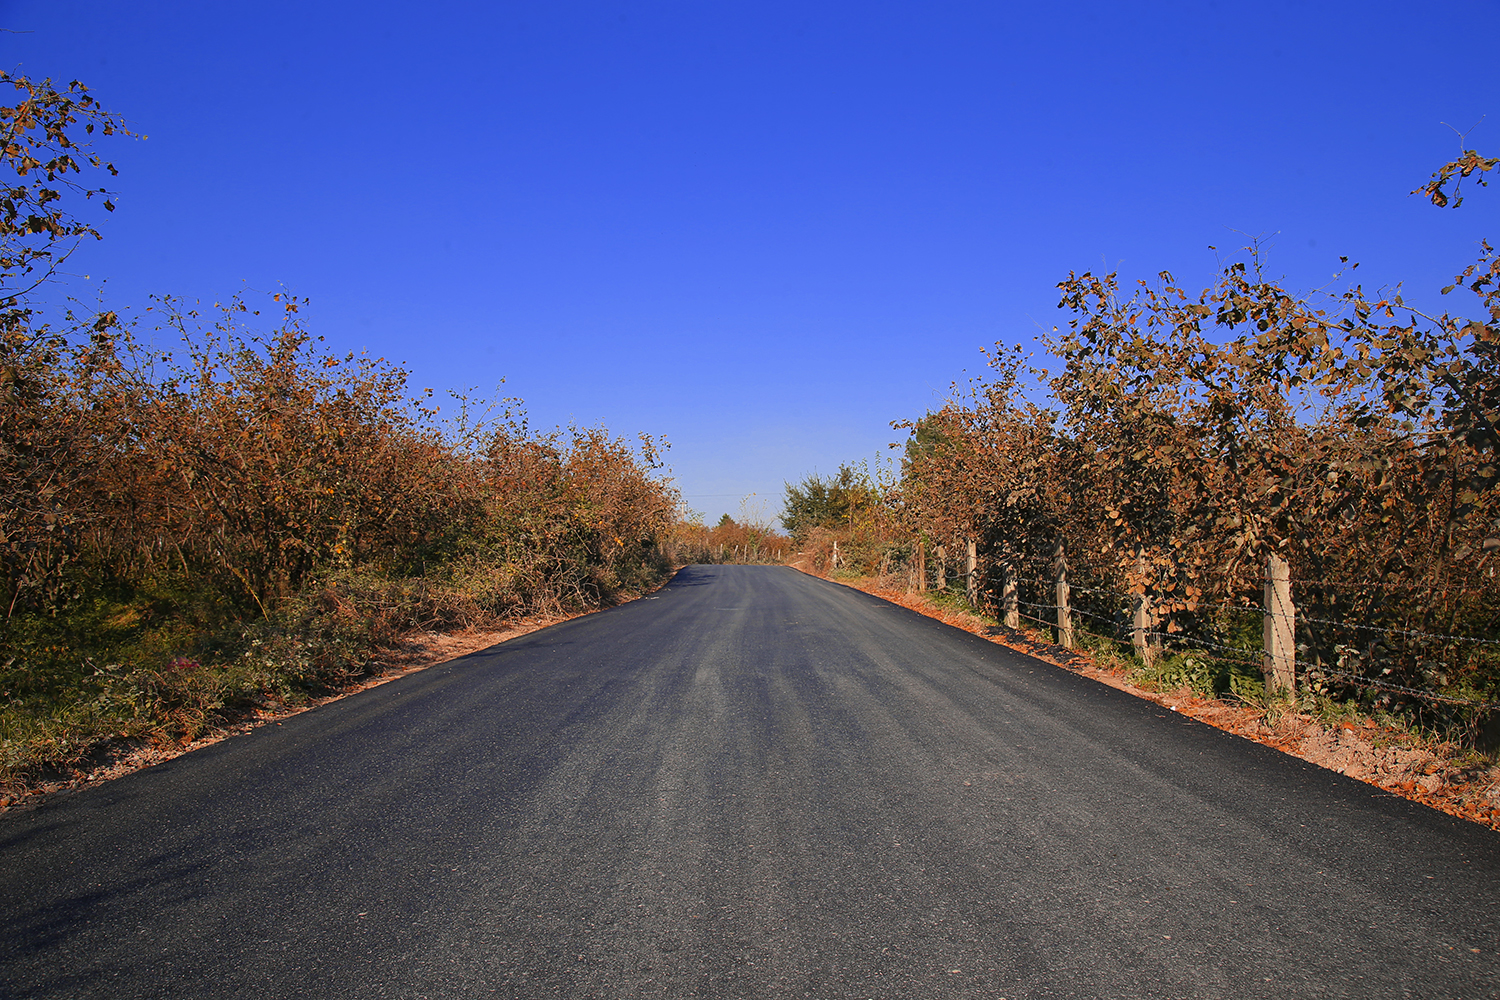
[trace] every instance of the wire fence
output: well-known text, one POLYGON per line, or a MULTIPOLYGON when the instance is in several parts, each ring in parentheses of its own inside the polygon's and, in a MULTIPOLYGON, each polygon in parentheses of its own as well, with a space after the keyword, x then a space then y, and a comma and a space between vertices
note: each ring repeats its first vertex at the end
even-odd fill
MULTIPOLYGON (((1097 584, 1120 575, 1118 566, 1096 567, 1082 560, 1032 555, 1012 560, 1010 584, 1016 589, 1009 610, 1017 619, 1060 630, 1059 611, 1066 609, 1066 628, 1119 643, 1145 643, 1159 650, 1190 654, 1196 651, 1214 662, 1266 671, 1268 654, 1262 641, 1259 648, 1247 641, 1248 634, 1270 631, 1272 621, 1282 620, 1313 635, 1336 656, 1304 656, 1316 642, 1297 643, 1287 662, 1308 687, 1342 686, 1487 714, 1500 706, 1500 699, 1483 693, 1451 693, 1404 682, 1389 676, 1402 667, 1440 675, 1462 675, 1466 664, 1500 646, 1500 638, 1409 627, 1403 623, 1349 620, 1298 610, 1276 610, 1249 596, 1273 582, 1268 576, 1220 586, 1219 593, 1241 591, 1238 600, 1203 600, 1199 594, 1169 593, 1156 599, 1170 627, 1141 626, 1131 618, 1140 595, 1122 587, 1097 584), (1066 575, 1066 605, 1052 597, 1061 570, 1066 575), (1446 658, 1434 660, 1434 645, 1447 653, 1446 658), (1237 627, 1224 620, 1238 618, 1237 627), (1264 629, 1253 629, 1258 618, 1264 629)), ((1388 594, 1409 595, 1423 588, 1402 584, 1315 580, 1285 581, 1307 601, 1320 591, 1381 590, 1388 594)), ((991 574, 1000 566, 979 569, 978 587, 984 601, 1000 604, 991 574)), ((1149 588, 1137 583, 1136 590, 1149 593, 1149 588)))

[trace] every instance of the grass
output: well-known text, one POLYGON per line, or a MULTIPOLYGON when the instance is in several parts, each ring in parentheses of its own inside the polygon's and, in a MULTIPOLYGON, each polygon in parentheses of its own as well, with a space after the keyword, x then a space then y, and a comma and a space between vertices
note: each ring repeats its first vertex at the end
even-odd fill
POLYGON ((54 616, 30 615, 7 621, 0 636, 7 659, 0 674, 0 783, 14 787, 35 779, 42 772, 74 763, 102 739, 125 738, 160 744, 188 742, 230 719, 269 704, 291 705, 357 676, 381 637, 369 620, 324 612, 303 601, 284 602, 267 621, 243 621, 230 609, 175 590, 170 582, 136 592, 117 592, 77 603, 54 616))
MULTIPOLYGON (((970 614, 993 624, 999 623, 980 609, 975 607, 968 599, 964 588, 956 586, 950 586, 942 589, 934 589, 924 592, 923 596, 932 603, 946 610, 970 614)), ((859 574, 850 572, 850 578, 858 578, 859 574)))

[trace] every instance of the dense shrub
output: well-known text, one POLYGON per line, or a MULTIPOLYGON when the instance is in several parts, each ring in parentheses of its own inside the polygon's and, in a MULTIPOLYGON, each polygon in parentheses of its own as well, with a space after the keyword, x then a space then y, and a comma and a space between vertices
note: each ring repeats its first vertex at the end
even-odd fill
POLYGON ((635 447, 597 427, 536 434, 515 414, 491 424, 442 425, 429 398, 408 399, 406 372, 366 357, 328 355, 300 324, 300 302, 278 296, 271 329, 240 299, 214 312, 211 324, 173 300, 158 304, 156 337, 169 330, 179 338, 171 351, 146 349, 131 327, 110 314, 57 331, 30 328, 20 313, 0 333, 0 582, 6 615, 0 620, 2 768, 23 768, 48 755, 65 757, 98 737, 124 732, 159 739, 185 738, 237 711, 342 683, 364 670, 372 650, 413 629, 467 628, 522 616, 594 607, 661 579, 668 567, 662 551, 677 495, 657 474, 659 445, 646 437, 635 447))
MULTIPOLYGON (((1361 698, 1441 726, 1476 723, 1500 698, 1500 584, 1495 576, 1500 547, 1500 260, 1488 244, 1444 292, 1468 295, 1476 316, 1422 313, 1395 294, 1371 297, 1356 283, 1330 296, 1296 296, 1263 275, 1258 247, 1225 267, 1212 287, 1192 295, 1166 273, 1128 290, 1115 275, 1072 274, 1058 286, 1069 321, 1043 343, 1061 370, 1032 369, 1022 351, 997 351, 991 373, 937 411, 896 425, 909 431, 900 480, 872 491, 862 528, 852 523, 841 539, 841 556, 869 573, 868 553, 905 540, 919 566, 938 544, 953 554, 975 539, 980 551, 979 593, 994 604, 1003 563, 1016 567, 1032 617, 1049 617, 1056 558, 1064 555, 1082 628, 1127 638, 1134 598, 1148 596, 1167 645, 1208 650, 1225 661, 1258 658, 1263 569, 1272 553, 1290 563, 1298 614, 1298 661, 1308 696, 1361 698)), ((1467 152, 1422 189, 1437 205, 1447 204, 1442 184, 1493 169, 1500 162, 1467 152)), ((823 482, 788 488, 788 511, 808 511, 831 492, 823 482)))
POLYGON ((678 496, 657 474, 661 446, 645 435, 634 445, 596 427, 537 434, 502 402, 498 421, 472 420, 472 402, 461 398, 459 419, 444 424, 430 395, 410 399, 406 371, 373 358, 328 353, 301 323, 302 301, 278 293, 264 318, 241 296, 204 313, 175 298, 155 301, 149 338, 111 311, 44 325, 30 306, 30 294, 85 240, 100 238, 92 208, 114 211, 113 200, 86 175, 115 169, 90 148, 94 139, 132 134, 77 81, 66 88, 0 72, 13 103, 2 107, 0 229, 0 783, 50 760, 65 761, 102 736, 186 739, 236 711, 342 683, 365 669, 372 650, 412 629, 472 627, 513 617, 594 607, 662 578, 669 566, 662 551, 678 496))

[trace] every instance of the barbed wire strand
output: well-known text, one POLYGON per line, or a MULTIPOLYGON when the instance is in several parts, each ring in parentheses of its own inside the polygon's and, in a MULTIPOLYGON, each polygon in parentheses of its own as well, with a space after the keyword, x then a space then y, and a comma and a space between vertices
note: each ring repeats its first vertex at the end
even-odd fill
MULTIPOLYGON (((1493 700, 1466 699, 1368 677, 1325 664, 1293 659, 1293 666, 1305 669, 1306 673, 1338 678, 1351 685, 1395 692, 1430 701, 1477 708, 1486 710, 1497 705, 1493 700)), ((1253 659, 1243 658, 1254 654, 1249 651, 1208 640, 1198 635, 1146 630, 1145 635, 1179 647, 1201 646, 1242 655, 1238 656, 1208 655, 1214 660, 1258 667, 1263 666, 1263 658, 1253 659)), ((1101 634, 1078 626, 1072 626, 1076 631, 1117 642, 1124 642, 1121 637, 1101 634)), ((1019 616, 1044 626, 1056 628, 1056 622, 1017 612, 1019 616)), ((1018 601, 1018 604, 1033 608, 1057 610, 1058 605, 1044 605, 1018 601)), ((1102 616, 1095 615, 1069 608, 1072 612, 1103 620, 1102 616)))

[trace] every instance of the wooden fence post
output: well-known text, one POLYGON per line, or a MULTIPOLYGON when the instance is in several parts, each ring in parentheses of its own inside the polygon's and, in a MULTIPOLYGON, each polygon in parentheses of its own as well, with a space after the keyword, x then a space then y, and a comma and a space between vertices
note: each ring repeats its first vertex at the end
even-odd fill
POLYGON ((1146 585, 1146 571, 1144 554, 1138 551, 1136 564, 1137 576, 1141 579, 1142 592, 1137 596, 1133 616, 1133 646, 1138 657, 1148 665, 1152 662, 1152 645, 1150 633, 1154 625, 1151 614, 1149 590, 1146 585))
POLYGON ((925 546, 922 542, 918 541, 915 554, 915 588, 918 593, 925 592, 927 588, 925 553, 925 546))
POLYGON ((977 544, 974 539, 967 540, 965 577, 966 598, 971 606, 977 607, 978 601, 977 544))
POLYGON ((829 568, 830 573, 837 568, 839 561, 838 543, 835 539, 832 544, 832 551, 829 568))
POLYGON ((1055 555, 1056 593, 1056 634, 1056 641, 1065 648, 1070 649, 1074 648, 1074 634, 1071 622, 1070 603, 1070 589, 1067 580, 1067 565, 1063 542, 1058 542, 1055 555))
POLYGON ((945 546, 938 545, 935 552, 936 562, 936 588, 940 591, 947 589, 947 556, 945 546))
POLYGON ((1289 564, 1273 552, 1267 559, 1264 592, 1264 620, 1263 627, 1264 649, 1263 672, 1267 693, 1283 692, 1294 696, 1296 690, 1295 651, 1295 609, 1291 598, 1289 564))
POLYGON ((1017 572, 1014 562, 1007 560, 1003 567, 1003 579, 1002 604, 1004 617, 1003 621, 1006 626, 1013 629, 1019 628, 1019 609, 1017 572))

